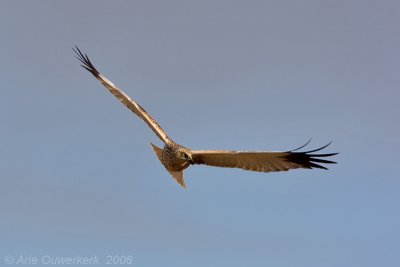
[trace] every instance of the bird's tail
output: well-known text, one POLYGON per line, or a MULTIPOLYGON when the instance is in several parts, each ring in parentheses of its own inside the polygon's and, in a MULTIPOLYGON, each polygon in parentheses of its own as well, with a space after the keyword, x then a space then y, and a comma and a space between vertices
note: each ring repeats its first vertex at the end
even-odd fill
MULTIPOLYGON (((184 188, 186 189, 186 185, 184 181, 184 175, 183 170, 178 172, 171 171, 167 169, 167 170, 176 181, 176 182, 184 188)), ((158 147, 151 143, 152 148, 155 153, 157 157, 160 161, 162 164, 162 149, 158 147)))

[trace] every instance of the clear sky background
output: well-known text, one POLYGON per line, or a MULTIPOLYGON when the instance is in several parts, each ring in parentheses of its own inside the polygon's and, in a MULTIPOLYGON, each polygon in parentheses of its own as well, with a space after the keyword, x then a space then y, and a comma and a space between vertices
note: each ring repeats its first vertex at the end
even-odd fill
POLYGON ((1 266, 5 256, 98 256, 103 260, 109 255, 133 255, 133 266, 364 266, 400 266, 400 189, 399 162, 400 6, 398 1, 343 0, 335 1, 161 1, 1 1, 0 6, 0 184, 0 237, 1 266), (291 150, 313 137, 310 149, 334 141, 326 152, 340 152, 330 170, 300 170, 268 174, 199 166, 190 167, 185 173, 188 190, 181 189, 163 168, 151 149, 149 142, 162 145, 147 126, 122 105, 86 71, 80 67, 71 48, 76 44, 88 54, 97 68, 142 105, 160 124, 173 139, 184 145, 196 149, 291 150))

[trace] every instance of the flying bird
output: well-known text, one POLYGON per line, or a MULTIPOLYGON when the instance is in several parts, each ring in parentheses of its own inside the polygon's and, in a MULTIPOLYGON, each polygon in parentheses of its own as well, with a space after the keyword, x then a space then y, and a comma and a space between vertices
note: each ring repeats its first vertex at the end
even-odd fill
POLYGON ((93 65, 86 54, 82 53, 76 45, 75 47, 76 58, 83 64, 81 66, 88 71, 98 80, 124 105, 145 122, 156 135, 164 144, 163 148, 158 147, 152 143, 150 143, 157 157, 162 164, 171 175, 182 187, 186 188, 183 171, 191 165, 199 164, 219 167, 238 168, 251 171, 264 172, 273 172, 286 171, 299 168, 310 169, 316 168, 323 169, 328 169, 321 164, 335 164, 336 162, 324 159, 324 158, 333 156, 339 153, 314 154, 327 147, 330 143, 317 149, 302 152, 298 152, 311 141, 296 149, 288 151, 243 151, 221 150, 192 150, 173 141, 153 118, 134 100, 99 72, 93 65))

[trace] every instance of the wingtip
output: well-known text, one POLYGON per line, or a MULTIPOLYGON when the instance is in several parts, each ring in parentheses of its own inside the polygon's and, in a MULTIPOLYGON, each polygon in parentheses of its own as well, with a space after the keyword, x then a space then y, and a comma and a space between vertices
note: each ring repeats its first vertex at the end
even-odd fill
POLYGON ((311 153, 316 152, 324 149, 329 146, 332 142, 332 141, 327 144, 326 145, 316 149, 307 151, 299 152, 294 152, 306 146, 311 140, 311 138, 307 143, 299 148, 286 152, 289 153, 285 156, 288 161, 298 164, 303 168, 311 169, 315 168, 327 170, 329 169, 321 164, 337 164, 337 162, 324 159, 321 158, 324 158, 334 156, 338 154, 338 153, 315 154, 311 153))
POLYGON ((84 53, 79 49, 77 45, 74 46, 76 47, 71 49, 75 52, 75 58, 77 58, 82 64, 81 66, 91 73, 96 77, 100 74, 95 67, 94 67, 86 53, 84 53))

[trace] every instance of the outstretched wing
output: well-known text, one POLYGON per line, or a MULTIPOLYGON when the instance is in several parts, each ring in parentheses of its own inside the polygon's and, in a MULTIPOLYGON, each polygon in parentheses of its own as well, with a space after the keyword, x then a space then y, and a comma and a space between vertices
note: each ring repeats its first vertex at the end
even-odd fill
POLYGON ((171 141, 170 139, 164 131, 158 124, 142 107, 105 77, 97 71, 97 70, 92 64, 87 55, 82 53, 76 45, 76 49, 77 50, 73 49, 76 54, 76 58, 84 64, 81 66, 90 72, 124 105, 134 113, 146 123, 161 140, 165 143, 170 143, 171 141))
POLYGON ((324 159, 321 158, 324 158, 333 156, 339 153, 321 154, 312 154, 327 147, 329 144, 320 148, 314 150, 303 152, 295 152, 298 150, 305 146, 305 145, 297 149, 285 152, 262 152, 240 151, 207 150, 192 150, 192 160, 193 164, 202 164, 219 167, 239 168, 252 171, 263 172, 270 172, 287 171, 291 169, 303 168, 310 169, 315 168, 328 169, 320 164, 335 164, 336 162, 324 159))

